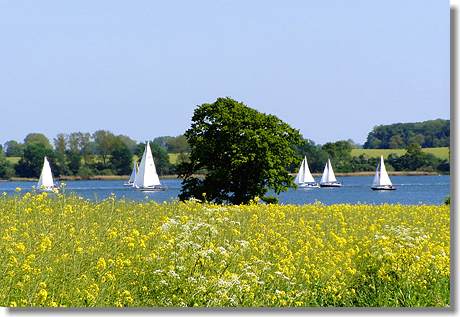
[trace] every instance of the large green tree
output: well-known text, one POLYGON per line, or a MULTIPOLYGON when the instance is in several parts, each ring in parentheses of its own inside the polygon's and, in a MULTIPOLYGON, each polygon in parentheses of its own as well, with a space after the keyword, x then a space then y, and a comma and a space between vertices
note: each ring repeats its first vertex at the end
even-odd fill
POLYGON ((178 168, 179 176, 183 179, 181 192, 179 197, 182 201, 193 197, 200 199, 205 196, 207 200, 222 203, 244 204, 249 202, 256 197, 262 197, 271 189, 278 193, 286 190, 293 185, 293 178, 289 174, 287 169, 292 163, 297 164, 301 161, 296 155, 296 148, 304 142, 299 132, 273 115, 263 114, 241 103, 229 98, 218 98, 216 102, 209 104, 203 104, 194 110, 191 128, 184 133, 191 148, 190 162, 182 162, 178 168), (204 172, 204 179, 193 176, 199 172, 204 172))

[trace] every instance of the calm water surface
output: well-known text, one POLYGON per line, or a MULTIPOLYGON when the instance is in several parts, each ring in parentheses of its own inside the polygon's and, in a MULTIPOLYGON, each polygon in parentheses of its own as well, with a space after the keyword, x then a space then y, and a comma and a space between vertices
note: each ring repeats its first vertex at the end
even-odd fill
MULTIPOLYGON (((296 190, 292 189, 279 195, 280 202, 284 204, 304 204, 319 201, 325 204, 348 203, 354 204, 361 203, 381 204, 385 203, 416 204, 441 204, 450 191, 450 176, 443 175, 441 176, 395 176, 391 177, 393 184, 397 187, 397 191, 373 191, 369 188, 374 176, 360 176, 338 177, 344 186, 340 188, 325 188, 296 190)), ((104 199, 114 193, 116 197, 134 200, 154 200, 158 202, 171 201, 177 199, 181 186, 180 180, 174 179, 162 180, 162 184, 168 187, 167 191, 162 192, 144 193, 122 185, 126 181, 116 180, 99 181, 95 180, 87 181, 67 181, 65 193, 74 193, 85 198, 96 200, 104 199)), ((22 188, 22 192, 30 191, 35 182, 0 182, 0 192, 5 192, 14 195, 16 186, 22 188)))

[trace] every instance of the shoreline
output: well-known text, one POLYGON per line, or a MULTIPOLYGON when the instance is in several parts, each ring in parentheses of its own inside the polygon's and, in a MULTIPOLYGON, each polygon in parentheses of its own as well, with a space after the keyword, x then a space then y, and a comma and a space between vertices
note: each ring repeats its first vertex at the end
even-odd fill
MULTIPOLYGON (((68 176, 56 177, 55 179, 60 181, 64 181, 93 180, 127 180, 129 177, 129 175, 98 175, 94 176, 87 177, 73 176, 68 176)), ((387 173, 391 176, 428 176, 447 175, 451 174, 444 174, 436 172, 410 171, 390 171, 387 173)), ((372 176, 376 173, 373 171, 365 171, 361 172, 354 172, 342 173, 336 172, 335 175, 340 177, 357 176, 372 176)), ((29 178, 13 177, 10 179, 0 179, 0 182, 17 181, 38 181, 38 178, 29 178)), ((165 175, 158 177, 161 179, 178 179, 177 175, 165 175)), ((320 177, 323 173, 312 173, 312 175, 316 177, 320 177)), ((295 173, 290 175, 295 176, 295 173)))

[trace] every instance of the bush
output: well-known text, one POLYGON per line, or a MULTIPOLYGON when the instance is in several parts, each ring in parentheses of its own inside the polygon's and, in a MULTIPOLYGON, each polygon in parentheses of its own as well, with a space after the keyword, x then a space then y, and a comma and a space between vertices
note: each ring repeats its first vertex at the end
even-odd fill
POLYGON ((84 179, 94 175, 94 173, 92 169, 86 166, 81 166, 78 171, 78 176, 82 177, 84 179))
POLYGON ((450 195, 446 197, 444 201, 445 206, 446 205, 450 205, 451 201, 450 195))
POLYGON ((11 163, 1 154, 0 155, 0 178, 4 179, 8 179, 14 176, 15 174, 14 168, 13 167, 11 163))
POLYGON ((279 202, 278 198, 273 196, 265 196, 260 199, 267 204, 278 204, 279 202))
POLYGON ((112 171, 114 170, 108 169, 104 169, 98 172, 100 173, 98 173, 99 175, 108 176, 116 174, 112 171))

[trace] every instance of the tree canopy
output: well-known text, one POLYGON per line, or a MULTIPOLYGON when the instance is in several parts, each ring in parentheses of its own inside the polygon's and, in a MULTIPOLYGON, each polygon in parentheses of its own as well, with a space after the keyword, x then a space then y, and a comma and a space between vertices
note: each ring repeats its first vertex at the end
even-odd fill
POLYGON ((25 137, 24 142, 25 145, 32 144, 40 144, 49 149, 52 149, 52 146, 49 140, 44 134, 40 133, 30 133, 25 137))
POLYGON ((368 134, 367 140, 364 145, 364 148, 378 148, 382 149, 395 148, 406 148, 413 143, 418 144, 422 147, 445 147, 450 145, 450 120, 436 119, 438 120, 430 120, 422 122, 410 123, 399 123, 388 125, 381 125, 374 127, 372 131, 368 134))
POLYGON ((303 140, 299 132, 275 116, 262 113, 230 98, 219 98, 212 104, 205 103, 195 109, 192 119, 192 127, 184 133, 191 150, 189 162, 183 162, 178 166, 179 176, 183 179, 181 192, 179 197, 182 201, 193 197, 199 199, 205 198, 218 203, 228 202, 234 204, 248 203, 256 197, 263 197, 270 188, 277 193, 288 189, 293 183, 293 179, 286 169, 293 163, 297 164, 301 161, 296 155, 296 147, 302 144, 303 140), (198 178, 193 175, 199 172, 204 172, 204 178, 198 178))

